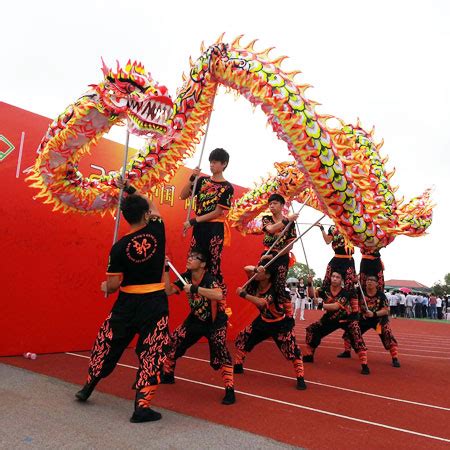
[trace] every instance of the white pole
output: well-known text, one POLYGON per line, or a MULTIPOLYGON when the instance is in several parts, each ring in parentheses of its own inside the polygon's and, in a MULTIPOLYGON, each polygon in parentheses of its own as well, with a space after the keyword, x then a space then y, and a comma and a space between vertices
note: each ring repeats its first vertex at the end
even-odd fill
MULTIPOLYGON (((116 216, 114 233, 113 240, 113 245, 116 243, 118 235, 120 220, 121 211, 120 210, 122 201, 123 193, 123 189, 124 188, 120 189, 118 203, 116 216)), ((128 127, 127 128, 125 147, 124 158, 121 176, 125 184, 126 167, 128 159, 129 141, 130 133, 128 127)))
POLYGON ((25 137, 25 133, 26 132, 22 131, 21 136, 21 140, 19 150, 18 160, 17 164, 16 173, 16 178, 19 178, 20 169, 21 165, 23 150, 24 141, 25 137))
MULTIPOLYGON (((213 100, 211 106, 211 111, 208 120, 203 141, 200 155, 199 160, 197 167, 200 168, 201 166, 204 151, 206 143, 208 133, 215 100, 218 85, 216 85, 216 90, 215 88, 213 100)), ((195 195, 195 192, 198 180, 198 174, 195 178, 192 189, 192 195, 191 193, 190 201, 188 207, 186 221, 189 221, 192 209, 193 199, 195 195)))
POLYGON ((178 278, 183 284, 184 286, 188 284, 187 283, 184 279, 176 269, 171 262, 167 260, 166 262, 178 278))

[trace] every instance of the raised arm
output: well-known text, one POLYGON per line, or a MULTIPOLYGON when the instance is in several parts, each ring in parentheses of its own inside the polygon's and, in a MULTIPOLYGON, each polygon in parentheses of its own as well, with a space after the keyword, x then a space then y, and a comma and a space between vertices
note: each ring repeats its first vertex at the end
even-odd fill
POLYGON ((193 185, 196 177, 198 177, 200 173, 200 168, 196 167, 193 171, 188 181, 181 190, 180 197, 183 200, 185 200, 191 196, 192 192, 193 185))

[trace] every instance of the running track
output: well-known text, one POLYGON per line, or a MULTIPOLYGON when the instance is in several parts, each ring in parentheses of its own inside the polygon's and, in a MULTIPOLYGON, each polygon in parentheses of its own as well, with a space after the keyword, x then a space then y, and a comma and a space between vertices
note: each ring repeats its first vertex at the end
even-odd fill
MULTIPOLYGON (((190 349, 187 355, 178 361, 175 385, 160 385, 154 404, 157 406, 269 437, 288 444, 314 449, 383 449, 439 449, 450 448, 450 397, 448 385, 448 375, 450 371, 450 324, 393 319, 392 324, 394 333, 399 343, 401 369, 390 366, 390 355, 383 348, 375 332, 370 331, 364 336, 369 349, 369 364, 372 375, 364 376, 359 373, 360 366, 356 356, 344 360, 335 358, 342 349, 339 331, 326 338, 316 353, 316 363, 305 365, 305 376, 308 386, 307 391, 296 391, 292 365, 285 361, 271 340, 260 344, 246 359, 245 374, 234 376, 238 403, 228 407, 220 404, 223 393, 220 375, 209 367, 207 344, 201 343, 190 349)), ((10 364, 77 384, 84 384, 89 352, 71 352, 63 354, 40 355, 34 362, 20 357, 0 358, 0 362, 10 364)), ((130 388, 133 384, 137 359, 132 350, 128 348, 114 374, 100 383, 98 390, 132 400, 135 394, 130 388)), ((321 315, 316 311, 307 311, 307 322, 297 322, 296 331, 300 344, 304 343, 304 327, 321 315)))

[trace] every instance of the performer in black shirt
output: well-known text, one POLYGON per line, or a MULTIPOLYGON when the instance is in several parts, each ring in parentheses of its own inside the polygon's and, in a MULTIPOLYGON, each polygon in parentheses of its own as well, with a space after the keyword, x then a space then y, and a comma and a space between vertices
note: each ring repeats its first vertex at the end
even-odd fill
POLYGON ((119 290, 119 295, 109 315, 101 327, 92 350, 88 371, 87 384, 75 395, 79 401, 86 401, 92 393, 99 380, 106 377, 113 371, 121 356, 136 334, 138 338, 136 349, 139 365, 134 386, 136 390, 135 409, 130 422, 143 422, 159 420, 162 414, 151 409, 151 402, 158 385, 168 343, 168 302, 162 281, 165 253, 165 234, 164 225, 154 205, 145 197, 138 195, 130 195, 122 201, 121 209, 124 217, 130 225, 130 232, 118 241, 111 249, 107 271, 107 280, 102 283, 101 290, 109 294, 119 290))
MULTIPOLYGON (((233 186, 223 177, 223 172, 229 163, 229 155, 224 149, 218 148, 211 152, 209 158, 212 177, 200 177, 197 183, 194 198, 196 216, 184 223, 184 232, 192 225, 193 229, 190 248, 197 247, 208 253, 208 264, 207 269, 216 279, 219 283, 224 295, 225 300, 227 289, 224 283, 221 268, 221 256, 224 245, 228 246, 230 242, 230 230, 224 214, 230 209, 234 190, 233 186)), ((196 168, 181 193, 181 199, 187 199, 191 195, 194 181, 200 172, 200 168, 196 168)))
POLYGON ((289 305, 287 309, 290 310, 290 302, 282 303, 277 296, 273 279, 276 275, 276 270, 271 270, 271 265, 266 270, 262 267, 274 256, 270 254, 262 257, 258 268, 249 265, 244 268, 249 278, 257 271, 255 279, 251 282, 245 290, 238 288, 237 294, 254 304, 260 312, 259 316, 250 324, 239 333, 235 341, 237 351, 235 359, 234 372, 240 374, 244 373, 243 364, 247 353, 251 352, 256 345, 268 338, 272 338, 285 358, 293 364, 297 380, 297 389, 302 390, 306 389, 304 378, 304 369, 300 347, 297 345, 294 328, 295 322, 293 318, 286 316, 286 305, 289 305))
POLYGON ((324 227, 320 224, 316 225, 320 228, 324 240, 326 244, 331 244, 334 252, 334 256, 327 265, 326 273, 323 280, 322 289, 329 290, 331 283, 331 273, 336 270, 344 276, 344 288, 349 292, 353 293, 355 289, 354 287, 357 280, 353 255, 354 251, 352 246, 347 246, 343 236, 339 233, 334 225, 329 228, 328 233, 325 232, 324 227))
MULTIPOLYGON (((393 367, 400 367, 400 363, 398 359, 398 344, 393 334, 389 320, 389 304, 384 292, 377 289, 379 280, 378 275, 369 275, 366 277, 365 290, 365 298, 368 310, 363 313, 363 316, 359 322, 361 334, 365 334, 368 330, 373 329, 377 332, 385 349, 389 351, 391 355, 393 367)), ((347 332, 344 332, 343 338, 344 340, 344 352, 337 356, 341 358, 351 358, 351 341, 347 332)))
POLYGON ((210 365, 215 371, 220 369, 225 388, 225 395, 222 401, 226 406, 235 403, 235 395, 233 381, 232 362, 231 357, 226 345, 227 326, 228 318, 225 312, 225 304, 222 291, 215 277, 205 270, 206 264, 206 252, 194 247, 189 254, 186 267, 187 271, 180 276, 188 283, 184 286, 180 279, 171 285, 168 272, 165 273, 166 293, 170 295, 176 293, 182 288, 187 294, 191 312, 185 320, 171 335, 171 345, 164 366, 164 372, 161 382, 165 384, 172 384, 176 381, 174 375, 177 359, 184 355, 186 351, 202 337, 207 338, 210 350, 210 365))
MULTIPOLYGON (((359 315, 359 304, 356 296, 343 289, 342 284, 343 278, 342 274, 337 271, 333 271, 331 275, 331 284, 329 290, 325 290, 321 288, 317 291, 317 296, 323 299, 323 308, 325 313, 320 320, 310 325, 306 329, 306 340, 307 350, 303 358, 304 362, 314 362, 314 354, 322 339, 326 336, 340 328, 347 332, 353 347, 357 353, 362 367, 361 373, 367 376, 370 372, 367 362, 367 348, 362 337, 358 321, 359 315)), ((308 283, 310 297, 314 296, 312 284, 312 278, 309 278, 308 283)))
MULTIPOLYGON (((289 295, 285 288, 287 274, 289 266, 289 253, 292 248, 286 247, 290 242, 294 241, 297 236, 294 222, 297 218, 299 214, 293 214, 286 216, 283 215, 283 208, 285 204, 285 200, 280 194, 272 194, 268 200, 268 204, 271 214, 262 216, 262 229, 264 233, 263 244, 267 252, 271 248, 287 225, 290 225, 277 243, 273 246, 272 250, 278 253, 282 252, 273 265, 271 270, 277 272, 273 280, 278 298, 285 304, 289 295)), ((293 316, 292 307, 287 313, 288 316, 293 316)))

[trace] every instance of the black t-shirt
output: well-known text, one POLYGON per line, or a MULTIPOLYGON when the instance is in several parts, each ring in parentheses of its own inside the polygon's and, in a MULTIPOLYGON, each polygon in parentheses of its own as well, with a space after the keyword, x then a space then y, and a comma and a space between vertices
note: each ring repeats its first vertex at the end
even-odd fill
MULTIPOLYGON (((366 294, 365 297, 368 309, 373 312, 377 312, 384 308, 388 306, 388 301, 386 296, 383 292, 379 291, 377 291, 375 295, 376 296, 371 297, 366 294)), ((389 318, 386 316, 381 316, 380 319, 382 323, 386 322, 389 318)), ((370 320, 373 318, 368 318, 366 319, 370 320)))
MULTIPOLYGON (((270 215, 266 215, 262 217, 262 228, 265 234, 263 240, 263 244, 266 248, 270 248, 277 239, 279 235, 283 231, 284 227, 279 231, 273 234, 269 233, 266 229, 267 226, 275 224, 274 217, 270 215)), ((287 231, 286 232, 273 249, 274 250, 279 251, 285 247, 290 241, 294 240, 297 236, 294 223, 291 223, 287 231)))
POLYGON ((263 298, 267 301, 267 306, 260 310, 261 318, 267 321, 272 321, 281 319, 285 316, 285 312, 283 304, 280 304, 277 299, 276 290, 274 285, 270 284, 266 290, 262 291, 258 291, 258 282, 251 282, 246 290, 248 294, 255 296, 259 298, 263 298))
POLYGON ((317 292, 319 297, 323 299, 323 304, 339 303, 342 307, 336 311, 326 311, 321 320, 329 321, 340 320, 345 320, 352 311, 352 307, 351 302, 352 298, 349 292, 343 289, 342 288, 336 296, 332 295, 330 290, 325 290, 321 288, 317 292))
POLYGON ((353 249, 346 247, 344 237, 340 234, 338 232, 336 228, 332 227, 330 227, 328 231, 328 236, 332 236, 333 240, 331 242, 332 247, 335 254, 342 255, 351 255, 354 253, 353 249))
POLYGON ((224 209, 230 209, 234 190, 233 186, 227 181, 220 182, 211 180, 211 177, 200 177, 197 183, 195 193, 196 199, 195 212, 197 216, 202 216, 215 210, 217 205, 221 206, 224 209))
MULTIPOLYGON (((193 314, 199 319, 203 321, 211 320, 211 301, 205 297, 198 294, 187 293, 188 297, 189 305, 193 314)), ((205 272, 198 286, 209 289, 221 288, 214 276, 208 272, 205 272)), ((192 284, 192 275, 190 271, 185 271, 182 276, 188 284, 192 284)), ((217 311, 224 311, 225 307, 223 302, 219 301, 217 303, 217 311)), ((183 289, 183 284, 179 279, 174 283, 178 288, 183 289)))
POLYGON ((153 284, 154 283, 161 283, 165 257, 165 230, 163 221, 159 218, 150 218, 148 225, 132 233, 126 235, 114 244, 110 252, 107 270, 107 274, 112 275, 122 274, 123 278, 121 286, 153 284))

